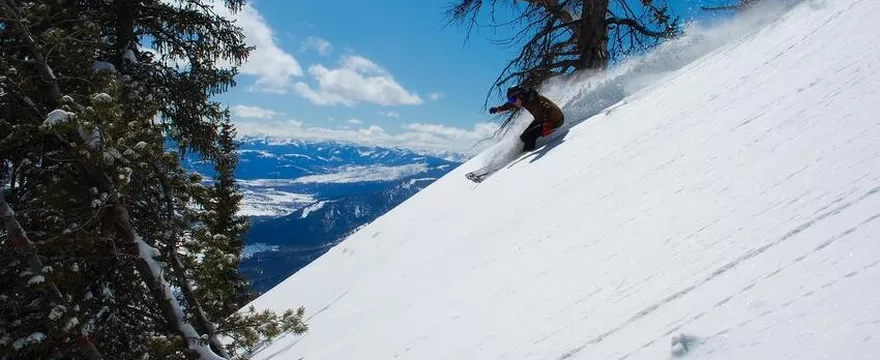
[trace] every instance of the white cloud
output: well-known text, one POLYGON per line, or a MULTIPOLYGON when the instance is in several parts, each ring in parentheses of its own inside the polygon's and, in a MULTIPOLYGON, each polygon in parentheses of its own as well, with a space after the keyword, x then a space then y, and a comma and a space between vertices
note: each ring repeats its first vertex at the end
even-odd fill
POLYGON ((309 72, 317 82, 317 89, 313 88, 304 82, 297 82, 294 86, 295 91, 316 105, 329 106, 341 105, 352 106, 362 102, 367 102, 385 106, 398 105, 416 105, 425 102, 418 95, 407 90, 397 83, 391 74, 370 60, 356 55, 346 55, 341 60, 338 68, 330 69, 320 64, 311 66, 309 72))
POLYGON ((392 111, 387 111, 389 112, 379 112, 379 115, 386 116, 392 118, 398 118, 401 116, 397 113, 392 111))
POLYGON ((360 120, 355 118, 353 118, 349 120, 348 119, 347 123, 357 125, 361 125, 364 123, 360 120))
POLYGON ((433 92, 428 94, 428 98, 434 101, 436 101, 444 97, 445 97, 445 93, 439 92, 433 92))
POLYGON ((232 114, 238 117, 245 118, 271 118, 278 115, 281 115, 281 113, 268 109, 261 108, 256 106, 236 105, 231 107, 232 114))
POLYGON ((277 139, 290 139, 320 141, 342 141, 367 145, 408 148, 414 150, 437 151, 451 151, 460 153, 471 154, 479 150, 473 146, 479 141, 490 138, 499 125, 494 123, 479 123, 474 125, 472 129, 464 129, 442 125, 417 123, 403 125, 401 133, 391 133, 376 125, 358 129, 315 127, 305 126, 300 122, 293 120, 238 120, 236 124, 239 135, 244 136, 267 137, 277 139))
POLYGON ((303 70, 296 59, 277 45, 272 30, 258 11, 249 3, 244 4, 241 10, 233 14, 230 10, 226 8, 221 0, 213 0, 214 11, 219 15, 235 21, 237 25, 242 27, 248 45, 256 47, 249 56, 248 61, 239 68, 240 73, 257 76, 256 89, 276 92, 285 92, 284 86, 289 83, 291 77, 299 77, 304 75, 303 70))
MULTIPOLYGON (((219 15, 232 20, 243 29, 246 44, 255 47, 247 61, 238 68, 241 74, 253 75, 257 77, 256 83, 250 89, 274 93, 286 93, 292 90, 317 105, 328 106, 342 105, 351 106, 364 102, 388 106, 393 105, 416 105, 425 102, 416 94, 406 89, 398 83, 391 74, 370 60, 360 56, 348 55, 342 57, 338 68, 332 69, 320 64, 310 66, 308 71, 316 83, 314 87, 303 81, 294 82, 294 78, 303 77, 305 73, 297 60, 277 44, 272 30, 263 17, 251 3, 245 3, 239 12, 233 13, 223 5, 222 0, 208 0, 215 12, 219 15)), ((329 55, 333 48, 330 42, 319 37, 311 36, 301 43, 303 50, 312 49, 323 55, 329 55)))
POLYGON ((453 138, 466 138, 472 135, 470 131, 458 128, 445 126, 445 125, 430 124, 414 123, 404 125, 404 128, 417 132, 432 134, 453 138))
POLYGON ((332 44, 328 41, 319 37, 311 36, 302 42, 301 51, 311 50, 315 50, 319 54, 323 56, 329 55, 332 50, 332 44))

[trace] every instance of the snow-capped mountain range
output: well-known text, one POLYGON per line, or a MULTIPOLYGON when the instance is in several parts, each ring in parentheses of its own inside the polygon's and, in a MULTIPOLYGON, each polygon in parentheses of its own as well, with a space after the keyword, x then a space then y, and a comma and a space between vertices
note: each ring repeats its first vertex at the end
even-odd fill
MULTIPOLYGON (((243 194, 241 214, 253 217, 252 226, 246 237, 247 243, 242 269, 256 291, 261 292, 267 290, 326 251, 345 235, 381 215, 459 165, 467 157, 452 153, 424 153, 403 149, 395 149, 336 142, 285 141, 274 139, 242 138, 240 142, 240 162, 236 175, 243 194)), ((209 180, 213 172, 209 165, 194 158, 187 158, 187 167, 204 174, 209 180)))

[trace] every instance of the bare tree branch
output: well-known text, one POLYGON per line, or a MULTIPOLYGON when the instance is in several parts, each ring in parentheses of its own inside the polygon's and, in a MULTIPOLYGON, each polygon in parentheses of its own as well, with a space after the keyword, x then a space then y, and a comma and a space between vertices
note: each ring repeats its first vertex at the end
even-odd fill
POLYGON ((494 43, 520 47, 518 54, 507 62, 489 89, 484 104, 484 108, 496 90, 500 90, 510 82, 528 86, 536 86, 548 78, 587 69, 603 69, 611 59, 645 49, 663 39, 671 38, 676 32, 676 22, 669 23, 668 7, 661 4, 666 0, 645 1, 639 0, 455 0, 449 12, 450 20, 468 24, 468 32, 478 25, 478 19, 489 7, 492 14, 493 26, 515 30, 507 39, 494 43), (508 4, 514 7, 511 19, 503 22, 504 26, 495 24, 494 10, 502 4, 508 4), (515 7, 524 3, 526 7, 515 7))
MULTIPOLYGON (((543 7, 549 13, 561 21, 570 24, 574 23, 575 19, 573 14, 562 6, 558 1, 554 0, 518 0, 539 6, 543 7)), ((579 28, 575 27, 572 27, 572 31, 577 32, 579 28)))
POLYGON ((605 20, 606 24, 610 24, 621 25, 627 26, 645 35, 653 37, 672 37, 672 34, 665 32, 653 31, 648 29, 635 20, 629 19, 610 18, 605 20))

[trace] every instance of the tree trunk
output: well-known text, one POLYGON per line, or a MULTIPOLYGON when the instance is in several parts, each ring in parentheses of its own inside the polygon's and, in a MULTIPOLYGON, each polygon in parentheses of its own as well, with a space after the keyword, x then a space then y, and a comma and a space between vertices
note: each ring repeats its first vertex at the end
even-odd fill
POLYGON ((181 289, 187 301, 189 310, 193 313, 193 324, 197 331, 203 334, 208 334, 211 349, 220 356, 226 358, 231 358, 225 350, 222 344, 218 338, 215 326, 210 322, 193 290, 192 286, 188 280, 185 269, 179 257, 175 248, 171 248, 169 251, 170 262, 175 275, 181 279, 181 289))
MULTIPOLYGON (((136 258, 136 267, 142 279, 150 291, 154 300, 156 300, 168 325, 181 336, 185 346, 191 356, 202 360, 213 359, 223 359, 203 344, 198 332, 187 323, 183 311, 176 299, 171 296, 169 286, 162 276, 161 269, 153 268, 146 259, 145 249, 141 248, 143 240, 134 232, 127 209, 121 205, 119 200, 115 195, 111 195, 110 202, 115 203, 109 215, 117 230, 123 242, 133 244, 136 258), (191 345, 193 341, 197 345, 191 345)), ((92 179, 100 191, 112 194, 112 186, 105 173, 90 169, 92 179)), ((185 277, 182 281, 188 281, 185 277)))
POLYGON ((116 22, 116 38, 114 42, 114 47, 116 50, 115 66, 119 69, 123 68, 125 61, 125 52, 130 49, 134 41, 134 5, 128 0, 116 0, 114 3, 117 17, 116 22))
POLYGON ((609 3, 609 0, 583 0, 583 11, 581 19, 577 42, 579 53, 579 60, 575 70, 592 69, 604 69, 608 63, 607 42, 608 33, 605 21, 609 3))
MULTIPOLYGON (((231 358, 218 338, 216 328, 209 320, 190 282, 186 273, 186 269, 179 257, 176 238, 168 248, 168 254, 173 272, 180 280, 180 286, 187 303, 187 308, 192 314, 193 325, 198 333, 209 335, 209 344, 212 350, 220 356, 224 358, 231 358)), ((169 217, 168 224, 174 224, 175 211, 173 201, 173 194, 171 194, 165 177, 160 176, 159 178, 165 198, 165 210, 169 217)), ((161 171, 159 167, 154 166, 156 173, 161 171)), ((175 231, 175 237, 179 236, 175 231)))

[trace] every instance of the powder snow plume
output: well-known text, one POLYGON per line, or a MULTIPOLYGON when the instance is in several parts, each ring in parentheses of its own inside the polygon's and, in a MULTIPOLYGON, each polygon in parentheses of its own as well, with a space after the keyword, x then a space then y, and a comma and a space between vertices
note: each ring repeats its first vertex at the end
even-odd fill
MULTIPOLYGON (((802 0, 765 0, 734 17, 705 24, 694 22, 685 24, 684 35, 676 39, 665 42, 643 55, 633 56, 603 72, 585 71, 564 77, 553 78, 545 82, 537 91, 558 104, 565 115, 565 124, 556 132, 562 132, 604 111, 609 112, 614 111, 614 104, 627 104, 627 98, 643 90, 650 91, 651 87, 663 82, 698 59, 724 47, 734 46, 766 25, 777 19, 802 0)), ((495 140, 494 144, 476 158, 480 159, 483 168, 497 168, 511 161, 521 154, 522 144, 518 136, 534 118, 523 110, 495 140)), ((811 3, 821 2, 816 0, 811 3)))

